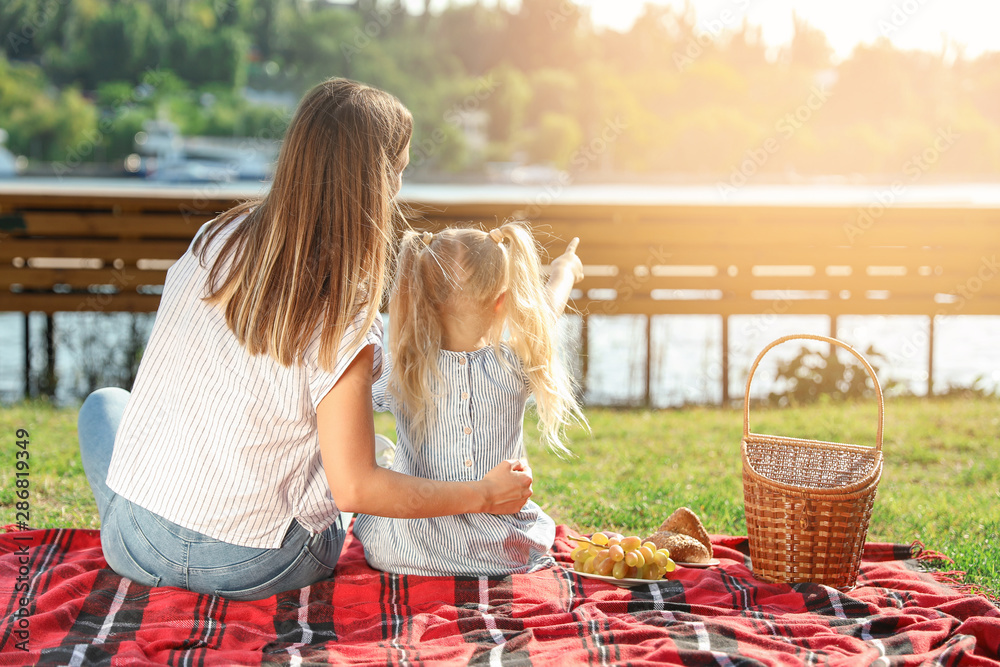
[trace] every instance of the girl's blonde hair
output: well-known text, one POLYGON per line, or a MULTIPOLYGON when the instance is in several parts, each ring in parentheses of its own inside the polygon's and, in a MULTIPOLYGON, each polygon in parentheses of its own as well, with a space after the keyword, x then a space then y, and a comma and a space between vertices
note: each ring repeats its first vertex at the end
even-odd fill
POLYGON ((396 278, 389 308, 389 336, 394 368, 390 388, 406 415, 419 442, 434 401, 429 387, 442 381, 436 360, 444 337, 442 319, 452 313, 478 315, 491 325, 490 343, 499 351, 504 323, 511 337, 506 342, 520 360, 535 399, 542 440, 558 453, 569 453, 563 442, 563 429, 572 421, 584 422, 569 374, 557 356, 555 328, 558 315, 552 311, 540 272, 539 252, 528 227, 520 222, 510 222, 488 233, 472 228, 452 228, 436 234, 405 231, 397 258, 396 278), (500 295, 505 295, 499 313, 495 309, 500 295))
POLYGON ((234 207, 209 224, 194 246, 204 264, 211 241, 230 223, 246 215, 225 241, 209 275, 207 301, 224 307, 228 326, 251 354, 268 354, 285 366, 295 363, 320 328, 319 363, 327 369, 334 368, 338 348, 348 326, 364 312, 364 322, 353 341, 357 345, 377 318, 386 283, 386 266, 396 226, 402 215, 394 199, 412 131, 412 116, 399 100, 387 93, 346 79, 330 79, 314 87, 301 101, 285 135, 269 192, 263 198, 234 207))

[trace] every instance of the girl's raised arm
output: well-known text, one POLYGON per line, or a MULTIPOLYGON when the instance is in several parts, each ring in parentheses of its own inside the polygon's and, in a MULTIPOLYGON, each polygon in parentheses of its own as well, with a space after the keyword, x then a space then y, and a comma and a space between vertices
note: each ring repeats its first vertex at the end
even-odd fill
POLYGON ((374 450, 374 427, 372 414, 371 371, 373 360, 373 346, 368 346, 359 354, 317 407, 317 423, 322 459, 333 498, 341 511, 397 518, 421 518, 466 513, 512 514, 520 511, 532 494, 530 469, 518 461, 503 461, 481 480, 470 482, 443 482, 405 475, 382 468, 376 464, 374 450))
POLYGON ((565 252, 550 263, 550 275, 546 286, 548 293, 550 307, 557 318, 563 313, 575 283, 583 279, 583 266, 580 258, 576 255, 575 251, 579 243, 579 237, 574 237, 569 243, 565 252))

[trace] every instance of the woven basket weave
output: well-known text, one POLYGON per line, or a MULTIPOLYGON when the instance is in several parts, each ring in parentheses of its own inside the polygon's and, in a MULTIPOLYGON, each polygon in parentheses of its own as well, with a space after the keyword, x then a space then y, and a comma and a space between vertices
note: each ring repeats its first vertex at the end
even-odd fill
POLYGON ((782 337, 764 348, 753 363, 748 377, 745 398, 742 449, 745 508, 751 558, 755 577, 765 581, 787 583, 812 582, 847 590, 855 585, 877 487, 882 471, 883 396, 875 372, 867 361, 851 347, 833 338, 803 334, 782 337), (818 340, 846 349, 860 361, 873 380, 878 402, 878 422, 875 447, 825 442, 751 433, 749 415, 751 381, 759 363, 770 349, 784 342, 796 339, 818 340))

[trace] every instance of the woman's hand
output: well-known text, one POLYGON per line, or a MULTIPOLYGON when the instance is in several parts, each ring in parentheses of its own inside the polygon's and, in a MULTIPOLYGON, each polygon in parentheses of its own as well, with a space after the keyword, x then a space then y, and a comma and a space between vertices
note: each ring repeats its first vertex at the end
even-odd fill
POLYGON ((516 460, 506 460, 501 462, 486 474, 480 483, 485 497, 481 512, 495 514, 513 514, 521 510, 532 494, 532 483, 531 470, 524 461, 516 460))

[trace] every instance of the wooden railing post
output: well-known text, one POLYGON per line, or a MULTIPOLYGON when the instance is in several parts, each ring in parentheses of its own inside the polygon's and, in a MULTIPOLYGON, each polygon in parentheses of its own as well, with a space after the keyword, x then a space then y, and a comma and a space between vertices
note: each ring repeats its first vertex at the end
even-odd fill
POLYGON ((24 397, 27 401, 31 396, 31 384, 30 380, 31 374, 31 361, 30 356, 31 352, 30 343, 30 312, 24 312, 24 397))
POLYGON ((579 389, 580 389, 581 397, 586 395, 588 370, 589 370, 589 337, 588 324, 589 316, 586 314, 581 314, 581 326, 579 354, 581 358, 581 375, 579 389))
POLYGON ((56 384, 55 356, 54 333, 54 316, 50 313, 46 313, 46 360, 44 396, 45 395, 51 398, 55 396, 56 384))
POLYGON ((933 386, 934 350, 935 315, 931 314, 929 318, 928 351, 927 389, 926 394, 929 397, 934 395, 933 386))
POLYGON ((724 407, 729 405, 729 358, 728 354, 729 344, 728 319, 728 315, 722 315, 722 334, 721 347, 722 361, 721 365, 722 371, 722 397, 721 402, 724 407))
POLYGON ((647 408, 651 406, 652 363, 653 346, 652 343, 652 315, 646 315, 646 361, 645 384, 645 388, 643 404, 647 408))
MULTIPOLYGON (((837 339, 837 315, 829 315, 830 322, 829 325, 829 338, 837 339)), ((837 347, 833 344, 829 344, 829 353, 831 357, 835 359, 837 352, 837 347)))

